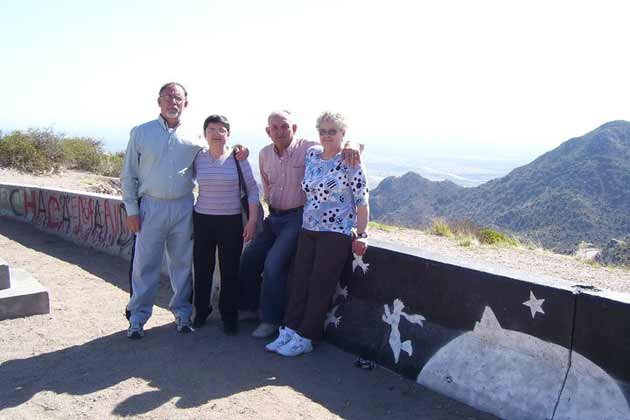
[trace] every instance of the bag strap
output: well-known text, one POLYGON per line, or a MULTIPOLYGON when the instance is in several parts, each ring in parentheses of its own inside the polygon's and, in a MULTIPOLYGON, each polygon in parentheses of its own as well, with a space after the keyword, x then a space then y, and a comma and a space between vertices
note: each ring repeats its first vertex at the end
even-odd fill
POLYGON ((248 193, 247 189, 242 172, 239 161, 236 157, 236 151, 234 150, 232 154, 235 162, 239 180, 239 187, 241 191, 241 195, 249 196, 248 195, 248 193))

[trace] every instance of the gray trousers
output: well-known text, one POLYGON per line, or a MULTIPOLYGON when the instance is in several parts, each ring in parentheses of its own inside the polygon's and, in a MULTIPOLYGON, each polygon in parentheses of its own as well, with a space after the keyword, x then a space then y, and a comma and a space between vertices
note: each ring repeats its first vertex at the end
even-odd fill
POLYGON ((193 252, 192 227, 193 195, 191 194, 178 199, 166 200, 143 196, 140 206, 141 230, 136 234, 135 253, 132 268, 132 284, 133 294, 127 306, 130 316, 130 322, 146 323, 152 313, 152 308, 159 285, 161 267, 164 253, 167 257, 167 264, 173 295, 168 306, 175 316, 189 322, 192 312, 190 300, 192 289, 192 256, 193 252))

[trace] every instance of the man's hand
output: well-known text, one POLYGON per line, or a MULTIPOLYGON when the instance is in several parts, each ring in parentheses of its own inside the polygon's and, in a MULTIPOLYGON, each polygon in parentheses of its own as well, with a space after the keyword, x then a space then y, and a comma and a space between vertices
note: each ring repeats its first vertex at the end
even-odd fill
POLYGON ((249 154, 249 150, 245 146, 238 144, 234 146, 234 150, 236 151, 235 156, 237 160, 242 161, 248 158, 249 154))
POLYGON ((345 144, 342 150, 342 158, 348 165, 353 167, 361 164, 361 160, 360 153, 361 155, 362 146, 358 144, 349 141, 345 143, 345 144))
POLYGON ((127 216, 126 220, 126 224, 129 231, 133 233, 136 233, 140 231, 141 225, 140 216, 138 215, 133 215, 131 216, 127 216))

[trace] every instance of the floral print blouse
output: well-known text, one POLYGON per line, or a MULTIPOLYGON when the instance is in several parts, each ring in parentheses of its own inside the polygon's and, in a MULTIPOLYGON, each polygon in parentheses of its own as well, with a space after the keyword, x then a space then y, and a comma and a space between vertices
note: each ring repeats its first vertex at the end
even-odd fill
POLYGON ((323 147, 319 145, 310 148, 307 152, 305 160, 305 174, 301 184, 307 199, 304 210, 302 227, 307 230, 335 232, 350 235, 352 230, 356 225, 356 206, 367 206, 369 197, 364 166, 351 167, 344 163, 340 153, 327 160, 322 158, 323 154, 323 147))

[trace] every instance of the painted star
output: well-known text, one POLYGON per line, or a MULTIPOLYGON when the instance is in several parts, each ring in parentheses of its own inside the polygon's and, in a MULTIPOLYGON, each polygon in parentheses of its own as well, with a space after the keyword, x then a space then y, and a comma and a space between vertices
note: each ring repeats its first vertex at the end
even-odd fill
POLYGON ((532 317, 534 320, 536 312, 539 312, 543 314, 545 314, 545 313, 542 308, 543 303, 546 299, 536 299, 536 298, 532 291, 530 289, 530 296, 529 300, 522 303, 524 305, 529 307, 531 312, 532 317))

